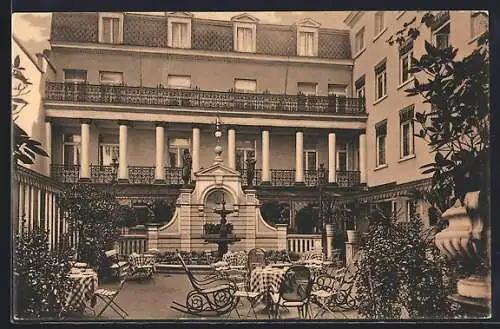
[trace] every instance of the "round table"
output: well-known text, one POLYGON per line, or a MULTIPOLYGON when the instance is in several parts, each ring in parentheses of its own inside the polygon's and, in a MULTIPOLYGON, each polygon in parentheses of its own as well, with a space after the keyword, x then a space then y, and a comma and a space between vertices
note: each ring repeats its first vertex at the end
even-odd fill
POLYGON ((98 284, 98 275, 94 270, 90 269, 77 269, 70 272, 69 277, 74 283, 73 287, 71 291, 67 292, 66 301, 66 307, 70 310, 83 311, 88 304, 88 303, 92 298, 95 290, 97 290, 98 284))
POLYGON ((275 293, 279 292, 280 285, 283 280, 288 267, 279 268, 269 267, 262 268, 256 268, 251 272, 250 277, 250 290, 253 292, 259 292, 263 293, 265 303, 269 307, 272 302, 270 296, 271 293, 275 293))

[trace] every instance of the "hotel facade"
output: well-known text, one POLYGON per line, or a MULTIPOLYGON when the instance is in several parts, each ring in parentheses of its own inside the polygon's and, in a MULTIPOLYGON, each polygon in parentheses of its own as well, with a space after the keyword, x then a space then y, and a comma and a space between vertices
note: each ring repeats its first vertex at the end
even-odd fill
MULTIPOLYGON (((40 86, 41 108, 32 136, 39 138, 51 157, 38 159, 31 169, 58 186, 71 183, 120 184, 120 201, 133 205, 140 205, 152 199, 178 200, 182 187, 183 153, 188 149, 192 159, 192 181, 196 182, 197 174, 213 165, 215 145, 214 124, 219 117, 223 124, 222 146, 224 165, 242 174, 242 184, 246 185, 246 160, 256 159, 253 186, 259 204, 272 200, 289 203, 291 207, 289 228, 293 230, 295 214, 325 191, 336 194, 340 200, 358 200, 377 204, 387 211, 397 210, 402 221, 416 211, 428 226, 427 205, 410 198, 409 190, 429 186, 429 177, 421 174, 421 166, 432 161, 432 155, 424 141, 414 136, 413 113, 426 109, 421 97, 406 97, 404 90, 412 86, 413 77, 408 72, 410 56, 419 57, 424 51, 424 39, 443 47, 450 44, 460 49, 458 56, 469 54, 475 45, 474 40, 487 29, 488 18, 484 13, 467 11, 437 11, 434 25, 428 30, 424 27, 420 38, 404 47, 391 46, 385 41, 415 16, 418 23, 425 11, 350 12, 345 20, 348 30, 326 29, 313 19, 303 19, 292 25, 265 24, 249 14, 238 15, 227 21, 201 19, 190 13, 181 12, 152 15, 124 13, 53 13, 50 38, 51 50, 38 57, 45 62, 40 86)), ((15 180, 13 218, 27 217, 28 225, 47 219, 47 199, 43 185, 32 186, 21 180, 15 180)))

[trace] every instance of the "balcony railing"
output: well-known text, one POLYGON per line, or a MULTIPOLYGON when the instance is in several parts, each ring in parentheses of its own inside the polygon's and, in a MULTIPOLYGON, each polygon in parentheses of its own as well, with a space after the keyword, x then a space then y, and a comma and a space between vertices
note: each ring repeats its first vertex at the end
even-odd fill
MULTIPOLYGON (((155 167, 151 166, 129 166, 129 184, 153 184, 155 180, 155 167)), ((52 177, 58 181, 66 183, 74 183, 79 181, 79 165, 52 165, 52 177)), ((271 169, 271 186, 286 187, 295 185, 295 169, 271 169)), ((90 165, 90 178, 93 183, 101 183, 108 184, 113 182, 113 170, 112 166, 108 166, 90 165)), ((360 181, 360 171, 336 171, 337 183, 339 187, 350 187, 359 185, 360 181)), ((305 170, 304 182, 306 186, 318 186, 319 182, 327 183, 328 175, 328 170, 305 170)), ((183 185, 182 168, 165 168, 165 179, 167 185, 183 185)), ((261 185, 262 179, 262 169, 255 169, 255 174, 252 182, 255 187, 261 185)), ((242 177, 242 186, 247 186, 247 174, 246 169, 240 170, 242 177)))
POLYGON ((154 105, 176 107, 210 108, 234 111, 293 112, 327 113, 332 114, 365 114, 365 103, 363 98, 353 98, 330 96, 317 96, 270 94, 243 93, 212 91, 208 91, 197 89, 175 89, 147 87, 121 86, 81 84, 54 82, 46 82, 46 88, 45 99, 52 101, 85 102, 94 103, 123 104, 154 105))

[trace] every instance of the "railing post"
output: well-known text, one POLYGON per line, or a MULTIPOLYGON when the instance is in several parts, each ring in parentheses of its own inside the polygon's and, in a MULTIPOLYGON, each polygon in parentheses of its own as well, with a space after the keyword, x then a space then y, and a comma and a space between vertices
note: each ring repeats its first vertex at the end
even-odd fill
POLYGON ((288 224, 276 224, 277 232, 277 249, 280 250, 287 250, 287 230, 288 224))
POLYGON ((328 260, 330 260, 332 259, 332 255, 333 237, 334 234, 333 229, 333 224, 326 224, 325 228, 326 232, 326 255, 328 260))

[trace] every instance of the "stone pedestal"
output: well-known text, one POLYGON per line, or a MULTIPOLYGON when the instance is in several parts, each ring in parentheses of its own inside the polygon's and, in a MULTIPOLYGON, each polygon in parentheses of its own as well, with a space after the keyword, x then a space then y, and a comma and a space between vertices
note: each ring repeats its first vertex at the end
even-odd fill
POLYGON ((334 233, 333 229, 333 225, 331 224, 327 224, 325 225, 326 237, 326 255, 328 260, 332 260, 333 240, 334 233))
POLYGON ((346 266, 348 266, 352 264, 355 258, 355 256, 359 249, 359 244, 357 243, 346 242, 345 244, 346 246, 346 266))
POLYGON ((278 241, 277 245, 277 249, 280 250, 287 250, 287 228, 288 224, 276 224, 278 241))
POLYGON ((158 249, 158 232, 159 224, 155 223, 148 223, 147 226, 147 250, 154 249, 158 249))

